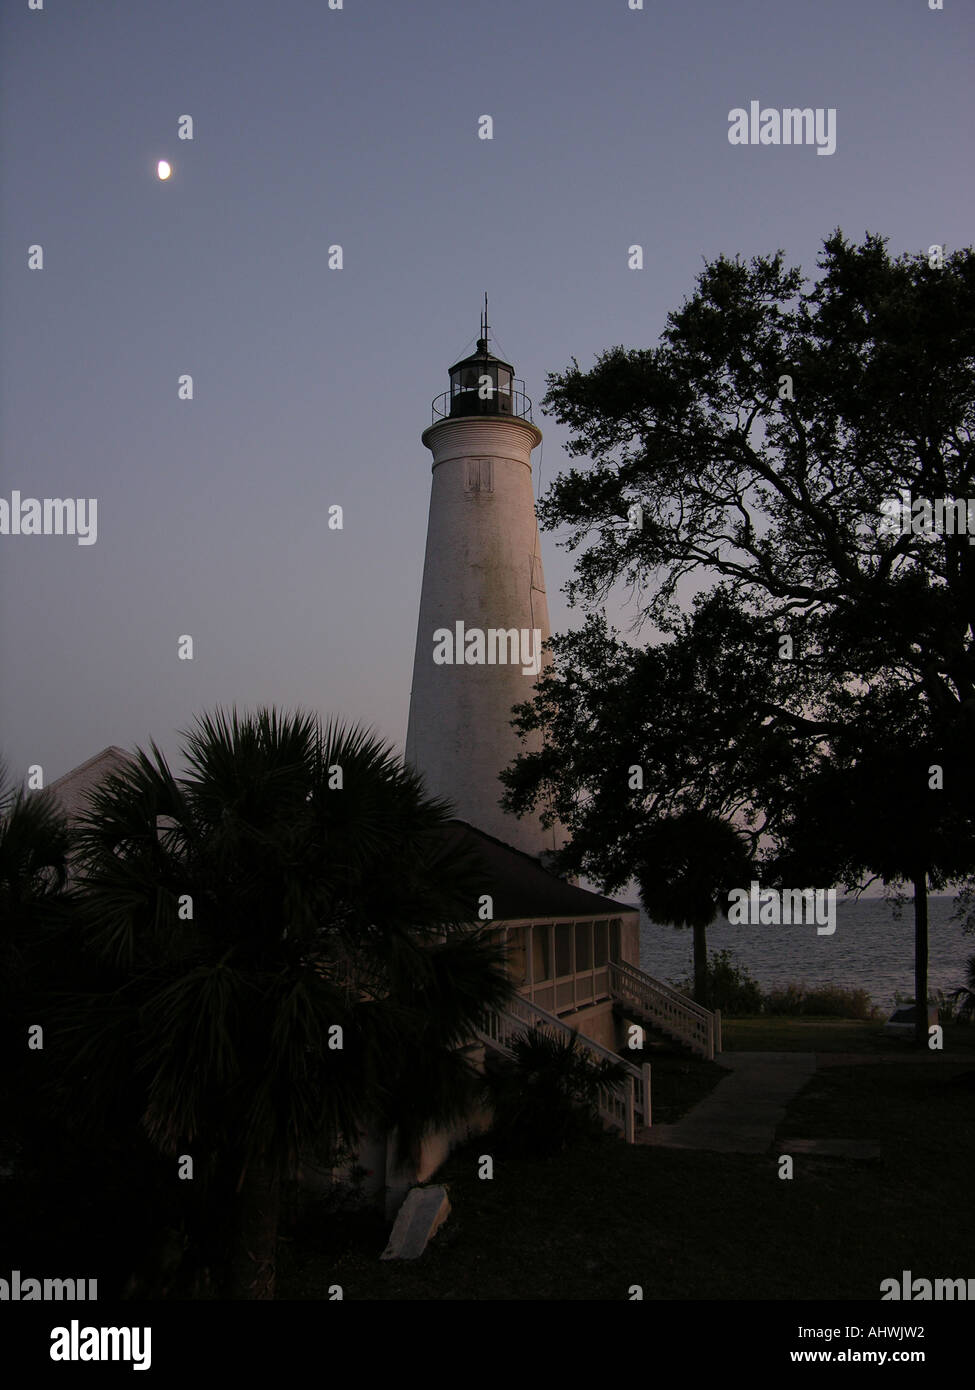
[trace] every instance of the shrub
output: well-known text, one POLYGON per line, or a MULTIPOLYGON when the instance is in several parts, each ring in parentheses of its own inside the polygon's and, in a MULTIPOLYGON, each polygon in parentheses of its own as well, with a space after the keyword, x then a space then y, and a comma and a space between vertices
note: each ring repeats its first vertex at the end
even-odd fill
POLYGON ((965 1022, 964 1003, 959 1000, 959 991, 946 993, 939 989, 936 993, 935 1002, 937 1006, 939 1024, 943 1025, 954 1022, 965 1022))
POLYGON ((513 1059, 491 1057, 487 1074, 488 1097, 494 1110, 493 1132, 508 1152, 538 1155, 554 1154, 578 1138, 600 1132, 599 1101, 601 1089, 625 1079, 625 1068, 606 1059, 596 1060, 584 1051, 577 1036, 554 1037, 532 1028, 512 1040, 513 1059))
MULTIPOLYGON (((780 1016, 825 1016, 869 1021, 877 1018, 879 1012, 866 990, 829 984, 808 988, 804 982, 791 982, 765 992, 744 967, 736 964, 729 949, 710 953, 707 968, 707 1008, 720 1010, 724 1016, 730 1018, 764 1014, 780 1016)), ((693 994, 693 980, 688 978, 674 983, 675 987, 688 994, 693 994)))
POLYGON ((878 1017, 878 1011, 866 990, 859 988, 846 988, 832 984, 808 988, 802 983, 791 982, 787 985, 770 990, 764 997, 764 1010, 770 1015, 803 1016, 813 1015, 856 1019, 868 1021, 878 1017))
MULTIPOLYGON (((975 1021, 975 955, 968 958, 966 983, 949 996, 955 1019, 960 1022, 969 1023, 975 1021)), ((942 996, 939 991, 939 1005, 942 996)))
MULTIPOLYGON (((709 953, 707 968, 707 994, 706 1007, 712 1010, 720 1009, 727 1018, 758 1014, 762 1011, 762 992, 758 983, 747 972, 745 968, 735 963, 729 950, 709 953)), ((693 979, 685 979, 674 986, 683 992, 693 995, 693 979)))

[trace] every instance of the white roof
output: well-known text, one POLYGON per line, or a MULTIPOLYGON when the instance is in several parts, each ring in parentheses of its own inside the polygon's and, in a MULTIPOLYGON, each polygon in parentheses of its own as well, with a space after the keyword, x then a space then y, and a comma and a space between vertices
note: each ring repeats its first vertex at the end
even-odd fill
POLYGON ((48 790, 56 797, 69 821, 75 821, 86 812, 88 794, 96 788, 106 776, 118 770, 130 760, 129 756, 118 746, 110 746, 48 785, 48 790))

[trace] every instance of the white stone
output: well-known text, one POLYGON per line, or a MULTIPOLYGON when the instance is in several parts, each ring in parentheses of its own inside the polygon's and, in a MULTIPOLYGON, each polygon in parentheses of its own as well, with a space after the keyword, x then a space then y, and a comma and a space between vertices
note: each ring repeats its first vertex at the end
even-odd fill
POLYGON ((415 1187, 409 1192, 397 1216, 386 1248, 380 1259, 415 1259, 422 1255, 432 1237, 447 1218, 450 1210, 450 1204, 445 1188, 441 1186, 415 1187))

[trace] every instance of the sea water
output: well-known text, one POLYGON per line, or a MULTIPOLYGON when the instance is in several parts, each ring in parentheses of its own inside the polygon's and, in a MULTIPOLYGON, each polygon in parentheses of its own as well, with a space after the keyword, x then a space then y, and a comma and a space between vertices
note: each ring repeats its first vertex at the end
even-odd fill
MULTIPOLYGON (((914 925, 912 901, 900 908, 882 898, 838 901, 836 932, 822 936, 809 924, 768 926, 732 924, 722 915, 707 929, 708 951, 729 950, 735 963, 746 970, 765 991, 794 982, 812 986, 832 983, 849 989, 863 988, 881 1010, 893 1007, 895 994, 914 997, 914 925)), ((948 994, 965 983, 968 958, 975 955, 975 935, 963 933, 960 921, 951 919, 957 906, 954 896, 929 897, 929 991, 932 998, 939 989, 948 994)), ((669 983, 687 979, 692 975, 692 930, 655 924, 641 911, 641 967, 648 973, 669 983)))

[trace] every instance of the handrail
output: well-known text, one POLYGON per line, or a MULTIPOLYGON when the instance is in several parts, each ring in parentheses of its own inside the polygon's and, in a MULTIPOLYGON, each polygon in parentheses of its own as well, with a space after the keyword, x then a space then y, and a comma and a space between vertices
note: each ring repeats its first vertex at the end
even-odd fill
POLYGON ((711 1018, 711 1012, 680 991, 648 974, 628 962, 610 962, 611 968, 616 969, 639 985, 649 985, 656 992, 664 995, 677 1002, 688 1012, 696 1014, 704 1020, 711 1018))
POLYGON ((611 992, 620 1002, 633 1001, 655 1022, 708 1059, 714 1060, 716 1049, 720 1049, 720 1017, 629 963, 609 962, 609 977, 611 992))
MULTIPOLYGON (((490 416, 499 415, 503 418, 525 419, 531 424, 533 404, 531 399, 525 392, 514 389, 503 392, 497 388, 493 395, 498 396, 503 395, 510 398, 512 405, 511 412, 503 412, 492 410, 482 412, 476 411, 471 413, 483 413, 490 416)), ((481 399, 475 389, 469 391, 457 393, 446 391, 434 398, 431 409, 433 423, 451 418, 451 405, 458 395, 470 395, 473 404, 481 399)))
MULTIPOLYGON (((532 1022, 536 1019, 540 1022, 563 1033, 573 1034, 579 1032, 564 1020, 552 1014, 533 1001, 519 995, 514 997, 507 1006, 507 1011, 516 1015, 520 1014, 525 1021, 532 1022)), ((579 1037, 589 1050, 598 1053, 602 1058, 620 1064, 639 1076, 639 1068, 594 1039, 580 1033, 579 1037)))

